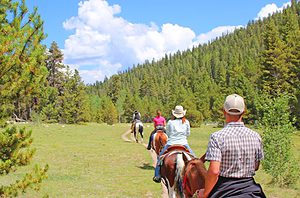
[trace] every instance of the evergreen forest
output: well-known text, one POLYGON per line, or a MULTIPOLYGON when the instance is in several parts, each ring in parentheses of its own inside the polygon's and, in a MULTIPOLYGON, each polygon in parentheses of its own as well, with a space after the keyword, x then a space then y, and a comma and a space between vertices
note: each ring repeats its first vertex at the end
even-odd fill
POLYGON ((119 122, 125 123, 131 121, 133 110, 141 111, 143 122, 151 122, 156 110, 160 109, 165 117, 169 118, 171 111, 179 103, 187 109, 187 117, 195 127, 205 123, 223 123, 222 107, 224 99, 228 94, 237 93, 245 98, 247 107, 245 122, 251 124, 259 123, 265 112, 263 107, 266 100, 286 96, 289 106, 290 119, 298 128, 300 124, 300 2, 292 0, 291 6, 262 20, 250 21, 243 27, 207 43, 173 54, 167 54, 159 60, 148 60, 137 65, 129 66, 127 70, 93 84, 84 84, 77 70, 71 70, 68 65, 63 64, 63 54, 54 40, 49 49, 41 43, 46 36, 43 30, 43 21, 36 9, 30 14, 24 2, 19 4, 8 1, 3 1, 0 11, 0 117, 2 126, 11 121, 33 121, 53 123, 70 123, 93 122, 113 124, 119 122))

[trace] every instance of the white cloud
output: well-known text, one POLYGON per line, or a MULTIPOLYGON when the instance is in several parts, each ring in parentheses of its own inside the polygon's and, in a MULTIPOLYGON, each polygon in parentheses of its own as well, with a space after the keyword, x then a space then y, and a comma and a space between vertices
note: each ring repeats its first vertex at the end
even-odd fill
MULTIPOLYGON (((158 59, 162 58, 166 54, 177 52, 179 50, 184 50, 195 45, 202 44, 228 33, 232 32, 237 28, 244 26, 223 26, 217 27, 210 31, 197 36, 190 28, 168 23, 159 27, 153 22, 148 25, 142 24, 134 24, 118 16, 122 8, 118 5, 109 5, 105 0, 89 0, 79 3, 78 14, 66 20, 63 25, 66 30, 75 30, 73 35, 69 36, 65 41, 63 52, 65 57, 65 64, 72 65, 76 65, 83 79, 86 83, 90 83, 103 80, 105 76, 109 77, 121 70, 127 69, 135 64, 142 63, 146 60, 158 59)), ((274 4, 266 5, 258 14, 257 17, 263 17, 275 11, 283 8, 286 4, 279 8, 274 4)))
POLYGON ((156 24, 152 23, 149 25, 131 23, 116 15, 121 12, 120 6, 116 5, 109 6, 106 1, 100 0, 90 0, 79 3, 78 15, 66 20, 63 25, 66 30, 75 30, 75 33, 65 40, 65 45, 63 51, 66 64, 78 65, 80 73, 85 81, 98 80, 103 80, 104 76, 110 76, 118 71, 132 66, 133 64, 142 63, 146 60, 158 59, 167 54, 186 49, 191 45, 196 37, 195 33, 191 29, 174 24, 163 24, 160 29, 156 24))
POLYGON ((238 26, 220 26, 206 33, 203 33, 198 36, 196 42, 194 42, 194 46, 195 45, 206 43, 209 41, 211 41, 218 37, 221 37, 222 35, 230 33, 234 31, 236 29, 244 27, 240 25, 238 26))
POLYGON ((275 3, 269 4, 263 7, 257 15, 257 18, 256 16, 255 20, 262 19, 269 16, 270 15, 277 12, 280 12, 285 8, 290 5, 292 4, 289 2, 286 3, 282 5, 284 6, 278 7, 277 6, 275 3))

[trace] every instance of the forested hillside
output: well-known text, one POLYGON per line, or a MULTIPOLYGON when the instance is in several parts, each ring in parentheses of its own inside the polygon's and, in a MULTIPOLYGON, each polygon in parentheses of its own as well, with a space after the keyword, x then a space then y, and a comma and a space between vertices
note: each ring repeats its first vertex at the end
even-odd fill
POLYGON ((133 110, 139 110, 143 117, 143 121, 150 121, 155 114, 156 109, 161 109, 164 116, 169 117, 171 111, 177 103, 183 105, 188 111, 187 115, 193 126, 197 126, 204 122, 216 122, 221 121, 223 117, 221 109, 225 96, 232 93, 237 93, 245 97, 247 105, 246 123, 256 123, 263 113, 262 103, 266 97, 273 98, 283 95, 290 96, 289 102, 291 115, 296 117, 298 126, 300 122, 300 33, 300 1, 293 0, 290 7, 263 20, 251 21, 245 27, 234 31, 206 44, 200 45, 188 50, 166 55, 160 60, 154 60, 133 66, 128 65, 129 69, 92 85, 84 85, 77 70, 71 71, 68 66, 63 64, 63 54, 54 41, 49 50, 41 43, 45 36, 43 30, 43 22, 37 12, 29 13, 25 5, 17 6, 10 2, 2 5, 0 12, 0 110, 0 117, 3 123, 8 120, 23 121, 39 121, 69 123, 74 123, 90 121, 95 122, 105 122, 111 124, 118 122, 130 122, 133 110))
POLYGON ((147 121, 154 114, 156 109, 160 109, 168 117, 175 105, 181 104, 188 109, 187 115, 194 125, 198 125, 203 122, 218 121, 222 118, 222 104, 226 94, 237 93, 245 97, 247 105, 247 122, 258 120, 261 113, 259 107, 265 95, 269 97, 276 97, 282 94, 291 96, 290 105, 292 115, 296 116, 299 124, 299 101, 300 57, 300 31, 299 27, 300 17, 300 3, 292 0, 292 6, 280 13, 275 14, 263 20, 250 21, 245 28, 237 29, 233 33, 225 35, 209 43, 172 55, 166 55, 160 60, 147 61, 143 64, 138 65, 129 70, 113 76, 103 82, 97 82, 87 88, 94 99, 105 100, 113 103, 122 122, 129 122, 133 110, 139 110, 147 121))

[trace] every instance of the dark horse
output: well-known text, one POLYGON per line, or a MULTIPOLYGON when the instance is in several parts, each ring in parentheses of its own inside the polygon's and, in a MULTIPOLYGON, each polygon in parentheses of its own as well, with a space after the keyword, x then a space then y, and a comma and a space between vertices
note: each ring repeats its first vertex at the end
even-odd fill
POLYGON ((168 139, 168 137, 164 132, 163 130, 157 130, 155 134, 153 136, 153 140, 151 144, 152 149, 154 150, 157 155, 159 155, 159 154, 165 145, 168 139))
POLYGON ((167 151, 162 155, 162 159, 161 172, 162 179, 168 190, 168 193, 169 197, 184 197, 183 189, 182 187, 183 181, 182 172, 184 169, 185 163, 193 158, 189 153, 189 152, 184 146, 178 145, 174 145, 169 147, 167 151))
POLYGON ((183 159, 186 163, 182 174, 183 180, 183 190, 185 197, 189 197, 187 198, 193 197, 193 196, 197 191, 198 190, 203 189, 205 186, 205 179, 207 172, 203 162, 204 162, 204 157, 200 158, 194 158, 190 160, 183 159))
POLYGON ((134 137, 136 142, 138 143, 138 131, 141 137, 141 142, 143 142, 143 125, 141 121, 138 120, 134 122, 133 125, 132 129, 133 131, 134 137))

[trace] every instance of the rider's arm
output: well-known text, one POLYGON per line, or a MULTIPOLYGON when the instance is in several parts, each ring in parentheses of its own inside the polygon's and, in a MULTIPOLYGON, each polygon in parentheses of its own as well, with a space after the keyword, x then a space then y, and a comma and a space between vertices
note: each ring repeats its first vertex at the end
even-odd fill
POLYGON ((169 135, 169 138, 171 134, 171 130, 170 123, 171 123, 169 120, 166 126, 166 133, 168 137, 169 135))
POLYGON ((258 149, 257 154, 255 160, 255 171, 256 171, 258 170, 260 165, 260 161, 264 158, 263 147, 261 139, 259 139, 260 141, 260 147, 258 149))
POLYGON ((186 135, 187 136, 191 135, 190 134, 190 125, 189 121, 186 121, 187 128, 186 135))
POLYGON ((205 181, 204 198, 207 198, 209 194, 217 182, 219 174, 220 168, 220 162, 218 161, 210 161, 210 164, 207 173, 205 181))

